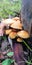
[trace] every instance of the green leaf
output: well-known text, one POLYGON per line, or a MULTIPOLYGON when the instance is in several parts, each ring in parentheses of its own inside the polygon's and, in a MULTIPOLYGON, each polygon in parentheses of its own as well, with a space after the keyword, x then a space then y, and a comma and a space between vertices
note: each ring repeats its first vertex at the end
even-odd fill
POLYGON ((10 52, 6 55, 10 57, 14 55, 14 52, 10 52))
POLYGON ((11 60, 9 59, 7 59, 3 61, 2 64, 3 65, 11 65, 11 60))
POLYGON ((10 64, 14 63, 15 60, 9 59, 7 59, 3 61, 2 64, 3 65, 12 65, 10 64))

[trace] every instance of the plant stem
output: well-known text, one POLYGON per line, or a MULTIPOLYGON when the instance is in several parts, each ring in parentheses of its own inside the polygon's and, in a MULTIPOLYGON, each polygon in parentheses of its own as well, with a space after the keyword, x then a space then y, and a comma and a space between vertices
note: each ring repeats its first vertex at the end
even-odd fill
POLYGON ((32 51, 32 50, 24 40, 23 41, 23 42, 30 51, 32 51))

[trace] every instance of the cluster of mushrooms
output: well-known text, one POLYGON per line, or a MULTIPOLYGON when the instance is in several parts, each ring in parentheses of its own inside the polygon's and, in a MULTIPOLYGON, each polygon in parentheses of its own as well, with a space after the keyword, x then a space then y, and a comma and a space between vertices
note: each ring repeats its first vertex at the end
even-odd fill
POLYGON ((6 30, 5 28, 4 33, 6 36, 7 34, 9 38, 14 39, 17 37, 17 42, 22 42, 23 37, 25 40, 25 38, 29 38, 29 33, 23 29, 23 24, 21 22, 19 17, 15 17, 11 19, 6 19, 2 21, 5 25, 6 23, 6 30))
MULTIPOLYGON (((2 23, 4 23, 5 24, 4 33, 5 35, 7 35, 11 40, 15 40, 16 37, 16 41, 20 43, 20 42, 23 42, 23 39, 28 39, 30 37, 29 33, 26 30, 24 30, 22 22, 21 22, 19 17, 15 17, 11 19, 4 19, 2 20, 2 23)), ((3 62, 2 65, 4 65, 5 62, 7 62, 6 65, 10 65, 8 64, 9 62, 8 61, 10 61, 11 59, 8 59, 3 62)), ((11 52, 6 55, 9 57, 12 55, 13 56, 13 54, 11 54, 11 52)), ((28 48, 30 49, 29 46, 28 47, 24 40, 24 42, 28 48)), ((20 47, 22 49, 21 51, 23 51, 23 48, 20 47)), ((15 53, 16 57, 17 57, 17 54, 15 53)), ((21 54, 22 56, 23 54, 21 54)), ((17 52, 17 49, 16 52, 17 52)), ((21 46, 21 45, 20 45, 21 46)), ((14 51, 15 52, 15 51, 14 51)), ((12 52, 13 53, 13 52, 12 52)), ((14 61, 13 61, 14 62, 14 61)), ((11 62, 10 63, 11 63, 11 62)))
MULTIPOLYGON (((19 17, 15 17, 11 19, 3 19, 2 22, 3 23, 5 24, 4 33, 6 35, 12 40, 14 40, 16 37, 16 41, 20 43, 21 41, 22 43, 23 39, 26 39, 30 37, 28 32, 23 29, 23 24, 21 22, 19 17)), ((15 51, 14 50, 14 52, 15 52, 15 51)))

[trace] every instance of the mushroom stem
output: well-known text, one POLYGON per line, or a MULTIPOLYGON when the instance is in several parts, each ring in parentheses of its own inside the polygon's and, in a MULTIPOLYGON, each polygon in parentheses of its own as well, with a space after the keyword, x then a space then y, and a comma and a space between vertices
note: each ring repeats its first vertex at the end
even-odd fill
POLYGON ((12 39, 11 39, 8 37, 9 42, 11 46, 11 49, 13 49, 13 46, 12 39))

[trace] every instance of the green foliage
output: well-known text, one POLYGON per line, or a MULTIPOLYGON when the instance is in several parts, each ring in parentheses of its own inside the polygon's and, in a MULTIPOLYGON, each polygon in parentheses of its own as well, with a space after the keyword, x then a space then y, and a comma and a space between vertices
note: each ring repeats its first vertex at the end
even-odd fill
POLYGON ((21 8, 21 0, 16 1, 8 0, 0 0, 0 18, 6 18, 10 15, 15 16, 17 14, 15 13, 13 12, 15 11, 19 13, 21 8))
POLYGON ((14 63, 15 60, 9 59, 7 59, 3 61, 2 64, 3 65, 12 65, 10 64, 14 63))

